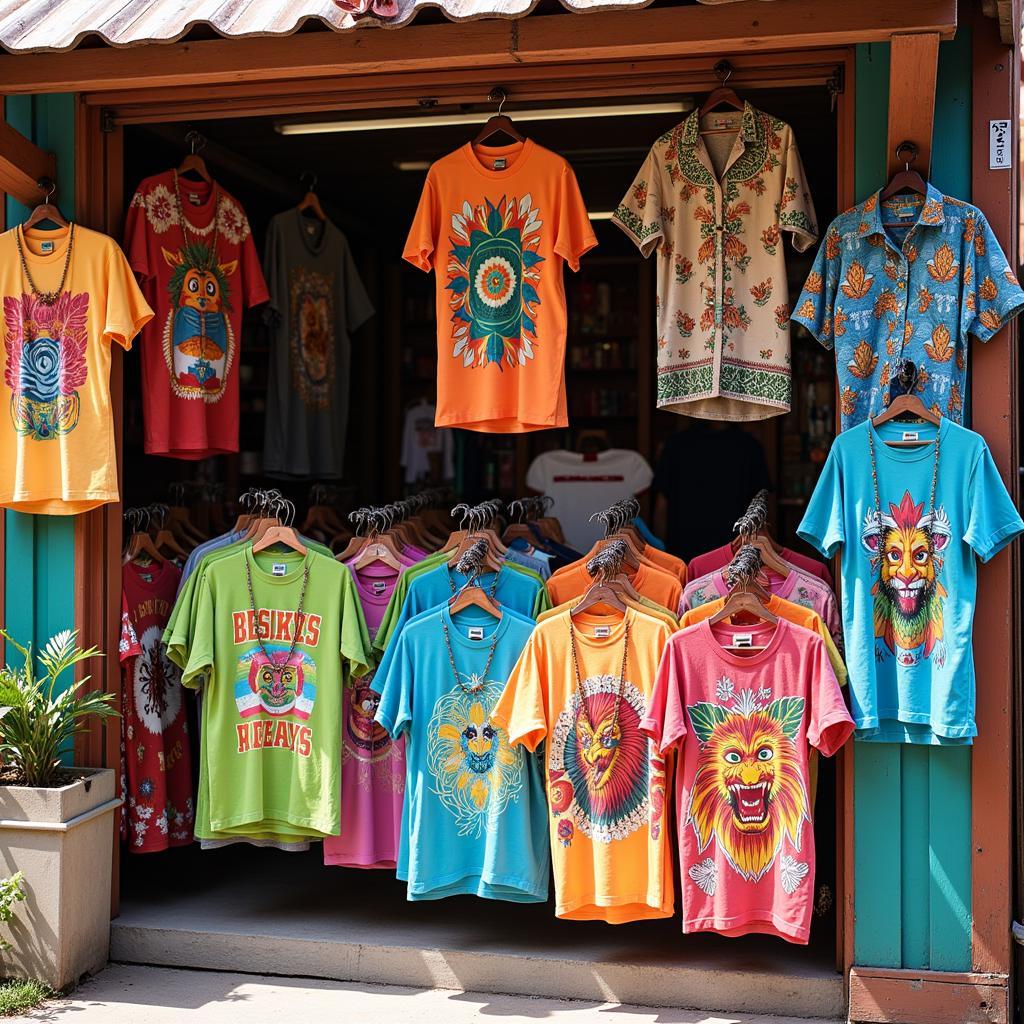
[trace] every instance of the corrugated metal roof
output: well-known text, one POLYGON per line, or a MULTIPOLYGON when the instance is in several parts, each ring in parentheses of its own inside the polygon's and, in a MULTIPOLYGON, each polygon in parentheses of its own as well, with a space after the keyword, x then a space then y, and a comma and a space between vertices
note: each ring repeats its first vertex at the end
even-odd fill
MULTIPOLYGON (((74 48, 85 38, 94 34, 111 46, 120 47, 178 40, 196 26, 208 26, 224 37, 288 35, 309 21, 317 21, 338 32, 371 22, 389 29, 405 25, 424 9, 437 8, 449 19, 456 22, 487 18, 519 18, 529 13, 540 0, 0 0, 0 46, 11 52, 55 52, 74 48)), ((640 9, 654 0, 559 0, 566 9, 576 11, 640 9)), ((726 3, 734 0, 699 0, 703 3, 726 3)))

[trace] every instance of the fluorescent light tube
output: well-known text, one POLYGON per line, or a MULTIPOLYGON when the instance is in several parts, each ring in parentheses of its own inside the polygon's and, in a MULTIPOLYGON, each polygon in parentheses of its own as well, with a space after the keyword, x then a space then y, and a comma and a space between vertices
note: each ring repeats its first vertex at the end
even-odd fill
MULTIPOLYGON (((415 128, 431 128, 445 126, 482 125, 489 115, 477 112, 375 118, 358 120, 319 122, 289 122, 275 125, 276 132, 285 135, 320 134, 415 128)), ((516 122, 559 120, 606 117, 638 116, 687 112, 693 104, 680 101, 634 105, 607 105, 510 111, 509 115, 516 122)))

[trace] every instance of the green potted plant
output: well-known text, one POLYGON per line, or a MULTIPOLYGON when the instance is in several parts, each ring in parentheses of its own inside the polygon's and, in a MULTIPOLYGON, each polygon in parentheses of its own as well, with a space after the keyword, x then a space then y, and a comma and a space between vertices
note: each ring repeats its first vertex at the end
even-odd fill
POLYGON ((110 889, 115 812, 118 806, 113 769, 70 768, 61 762, 90 716, 114 717, 113 695, 85 690, 88 676, 75 683, 68 675, 79 664, 100 654, 95 648, 80 649, 76 630, 57 633, 36 656, 0 629, 4 642, 21 653, 23 665, 0 667, 0 876, 20 871, 26 880, 24 910, 11 923, 11 946, 4 955, 4 970, 41 980, 57 991, 105 965, 109 947, 110 889))

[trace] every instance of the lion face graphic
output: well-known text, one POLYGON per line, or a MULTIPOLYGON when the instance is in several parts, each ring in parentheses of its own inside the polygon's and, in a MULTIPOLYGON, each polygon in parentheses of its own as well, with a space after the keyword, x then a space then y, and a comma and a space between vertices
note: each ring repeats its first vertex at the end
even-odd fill
POLYGON ((799 850, 803 822, 809 819, 807 798, 794 739, 800 725, 804 703, 803 698, 782 698, 766 706, 728 709, 720 705, 700 704, 689 709, 695 732, 702 741, 690 797, 688 823, 692 823, 701 853, 714 838, 731 865, 746 879, 756 882, 771 867, 787 835, 793 847, 799 850))
POLYGON ((923 515, 923 504, 915 504, 908 490, 898 505, 890 504, 888 514, 868 513, 862 532, 862 544, 878 571, 879 578, 873 586, 875 634, 892 653, 900 652, 901 660, 911 664, 916 660, 910 653, 923 646, 923 657, 929 657, 936 646, 941 644, 943 633, 942 603, 947 593, 937 577, 942 565, 941 553, 947 548, 951 535, 949 520, 941 507, 933 514, 923 515))

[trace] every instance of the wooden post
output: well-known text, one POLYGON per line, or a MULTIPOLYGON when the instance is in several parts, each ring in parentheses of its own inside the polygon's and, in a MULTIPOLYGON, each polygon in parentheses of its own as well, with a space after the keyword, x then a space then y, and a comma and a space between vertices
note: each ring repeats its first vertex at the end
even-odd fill
POLYGON ((887 169, 889 177, 904 165, 896 156, 896 147, 905 140, 912 142, 919 148, 914 167, 924 178, 928 177, 932 143, 939 43, 939 34, 934 32, 893 36, 891 43, 888 125, 887 169))
POLYGON ((54 154, 45 152, 6 122, 0 120, 0 193, 6 193, 27 207, 33 207, 42 199, 42 193, 37 182, 43 177, 56 181, 56 162, 54 154))

